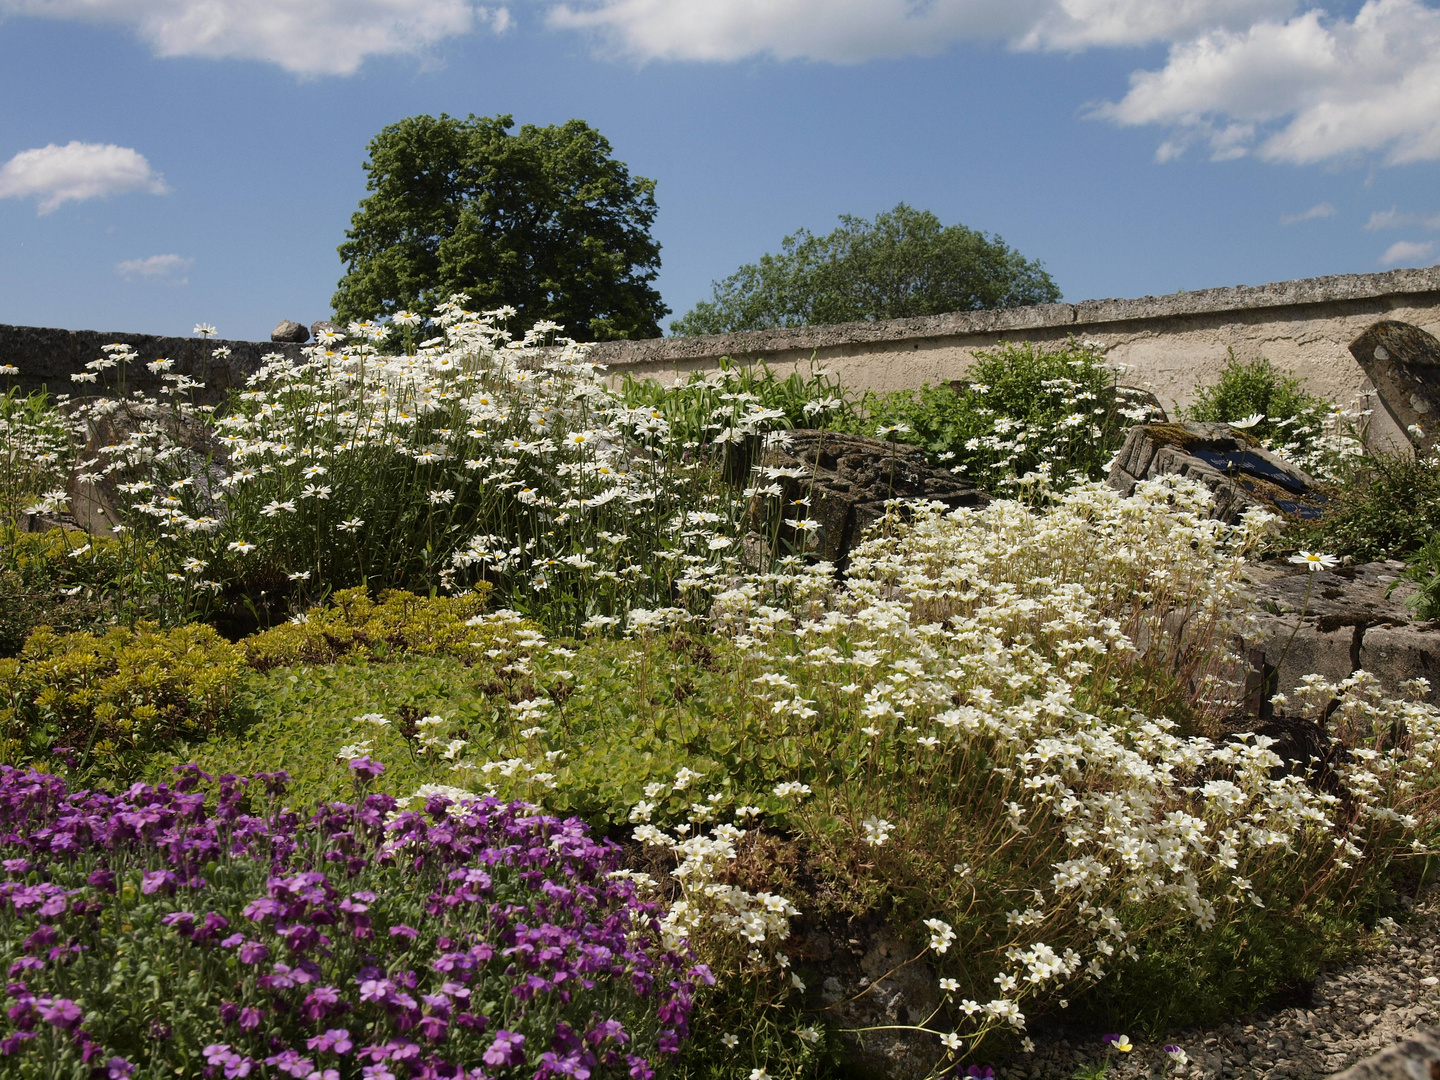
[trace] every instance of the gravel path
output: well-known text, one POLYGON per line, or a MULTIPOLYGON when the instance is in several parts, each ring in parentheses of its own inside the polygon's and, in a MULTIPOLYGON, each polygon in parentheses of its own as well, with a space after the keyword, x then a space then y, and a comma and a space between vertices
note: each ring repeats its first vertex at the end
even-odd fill
MULTIPOLYGON (((1387 945, 1379 952, 1354 965, 1320 976, 1310 1007, 1259 1013, 1213 1029, 1181 1031, 1170 1039, 1143 1043, 1127 1054, 1117 1055, 1106 1080, 1136 1080, 1140 1078, 1185 1077, 1195 1080, 1321 1080, 1439 1020, 1440 1017, 1440 887, 1425 892, 1402 923, 1393 928, 1387 945), (1182 1047, 1190 1059, 1187 1065, 1176 1065, 1162 1051, 1166 1040, 1182 1047)), ((1071 1077, 1079 1066, 1102 1059, 1095 1047, 1076 1048, 1070 1041, 1038 1044, 1035 1052, 995 1072, 1005 1080, 1060 1080, 1071 1077)))

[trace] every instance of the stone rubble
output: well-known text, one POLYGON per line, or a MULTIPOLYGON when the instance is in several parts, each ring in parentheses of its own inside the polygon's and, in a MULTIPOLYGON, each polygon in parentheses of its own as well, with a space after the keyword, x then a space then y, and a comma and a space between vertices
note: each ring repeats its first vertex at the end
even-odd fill
MULTIPOLYGON (((1423 1047, 1433 1045, 1435 1034, 1425 1032, 1440 1019, 1440 887, 1428 890, 1404 921, 1393 927, 1382 950, 1352 965, 1320 976, 1309 1004, 1261 1012, 1206 1030, 1180 1031, 1168 1037, 1142 1041, 1134 1032, 1128 1034, 1137 1047, 1127 1054, 1114 1054, 1106 1080, 1160 1080, 1163 1076, 1196 1080, 1323 1080, 1409 1038, 1423 1049, 1388 1055, 1380 1064, 1368 1061, 1341 1080, 1440 1076, 1440 1069, 1432 1069, 1423 1047), (1189 1057, 1188 1065, 1175 1064, 1162 1050, 1165 1044, 1179 1045, 1189 1057)), ((1067 1080, 1080 1068, 1104 1059, 1099 1033, 1090 1045, 1079 1045, 1070 1039, 1038 1040, 1036 1051, 995 1069, 997 1080, 1067 1080)))

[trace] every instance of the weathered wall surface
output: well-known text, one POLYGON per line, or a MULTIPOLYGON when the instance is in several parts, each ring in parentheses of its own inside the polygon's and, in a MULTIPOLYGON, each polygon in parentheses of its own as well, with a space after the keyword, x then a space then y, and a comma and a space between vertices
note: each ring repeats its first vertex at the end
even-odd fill
MULTIPOLYGON (((246 376, 259 368, 264 356, 279 352, 299 360, 301 345, 200 339, 0 325, 0 364, 18 368, 18 376, 0 376, 0 389, 16 384, 23 392, 46 387, 53 394, 93 394, 99 386, 72 382, 71 374, 84 372, 86 364, 102 357, 104 344, 125 343, 137 350, 138 359, 126 373, 126 389, 139 389, 153 396, 165 385, 159 374, 151 373, 144 364, 164 357, 174 361, 171 373, 184 374, 207 385, 197 398, 203 401, 218 401, 229 388, 243 386, 246 376), (228 358, 214 355, 222 346, 231 349, 228 358)), ((113 389, 117 379, 116 369, 102 374, 113 389)))
MULTIPOLYGON (((1109 358, 1131 368, 1124 381, 1153 391, 1167 408, 1190 404, 1196 387, 1211 382, 1232 349, 1242 361, 1264 356, 1306 380, 1310 390, 1344 404, 1369 387, 1363 371, 1347 350, 1348 344, 1378 318, 1400 319, 1440 335, 1440 267, 1366 275, 1339 275, 1247 287, 1222 288, 1131 300, 1102 300, 901 320, 596 345, 591 358, 609 365, 612 376, 655 377, 665 382, 716 366, 723 355, 749 361, 764 359, 780 372, 807 368, 812 357, 854 388, 886 391, 961 378, 976 352, 1004 341, 1064 342, 1069 336, 1103 343, 1109 358)), ((1385 441, 1403 443, 1403 436, 1377 407, 1374 433, 1385 441)))
MULTIPOLYGON (((725 355, 743 363, 765 360, 780 372, 807 368, 812 357, 852 388, 885 391, 962 378, 976 352, 1009 340, 1061 344, 1070 336, 1103 343, 1110 359, 1130 367, 1124 381, 1153 391, 1167 408, 1190 404, 1196 387, 1212 381, 1232 348, 1242 361, 1263 356, 1306 380, 1311 391, 1346 404, 1368 387, 1364 373, 1348 351, 1348 344, 1376 319, 1390 318, 1412 323, 1440 336, 1440 270, 1440 266, 1367 275, 1342 275, 1127 300, 1101 300, 911 319, 684 338, 605 343, 592 347, 592 359, 608 365, 613 378, 628 373, 670 382, 693 371, 713 369, 725 355)), ((68 377, 101 354, 101 345, 120 340, 135 346, 142 362, 165 356, 177 361, 173 370, 206 382, 212 396, 241 383, 267 353, 278 351, 299 357, 299 345, 242 342, 204 343, 196 339, 0 326, 0 364, 14 364, 22 373, 13 380, 26 390, 46 383, 56 394, 77 390, 68 377), (226 361, 213 360, 213 347, 227 344, 233 352, 226 361)), ((1395 424, 1377 407, 1373 431, 1383 442, 1406 444, 1395 424)), ((141 367, 131 375, 152 393, 161 383, 141 367)))

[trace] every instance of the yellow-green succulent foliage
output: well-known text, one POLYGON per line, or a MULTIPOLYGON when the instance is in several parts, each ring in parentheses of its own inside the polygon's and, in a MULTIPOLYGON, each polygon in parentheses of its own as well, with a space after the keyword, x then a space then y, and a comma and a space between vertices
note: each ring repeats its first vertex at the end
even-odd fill
POLYGON ((232 722, 235 689, 242 669, 241 652, 206 625, 190 625, 163 630, 142 621, 133 628, 114 628, 101 635, 83 632, 62 634, 43 626, 31 634, 18 657, 0 661, 0 756, 8 763, 43 763, 63 747, 78 767, 122 780, 135 775, 149 755, 180 742, 201 741, 232 722))
POLYGON ((329 604, 310 608, 296 619, 241 641, 246 663, 259 672, 290 663, 325 664, 351 657, 383 659, 409 653, 422 656, 449 655, 472 661, 489 640, 489 630, 476 620, 483 610, 489 589, 488 585, 457 596, 422 597, 402 590, 386 590, 373 602, 363 587, 334 592, 329 604))

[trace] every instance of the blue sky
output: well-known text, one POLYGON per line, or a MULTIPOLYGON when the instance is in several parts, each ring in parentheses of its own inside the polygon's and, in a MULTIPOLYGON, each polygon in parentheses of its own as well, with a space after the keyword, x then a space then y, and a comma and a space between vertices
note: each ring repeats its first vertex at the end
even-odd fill
POLYGON ((1382 0, 1308 8, 1288 0, 578 0, 517 0, 508 7, 434 0, 0 0, 0 323, 182 334, 206 320, 227 337, 264 339, 279 318, 322 318, 342 268, 335 250, 364 190, 365 142, 385 125, 413 113, 513 114, 519 123, 554 123, 578 116, 600 129, 633 172, 657 180, 662 295, 677 315, 709 294, 710 282, 772 250, 797 226, 828 232, 840 212, 869 216, 902 201, 993 234, 1046 265, 1070 301, 1435 263, 1440 246, 1440 10, 1416 0, 1382 0))

